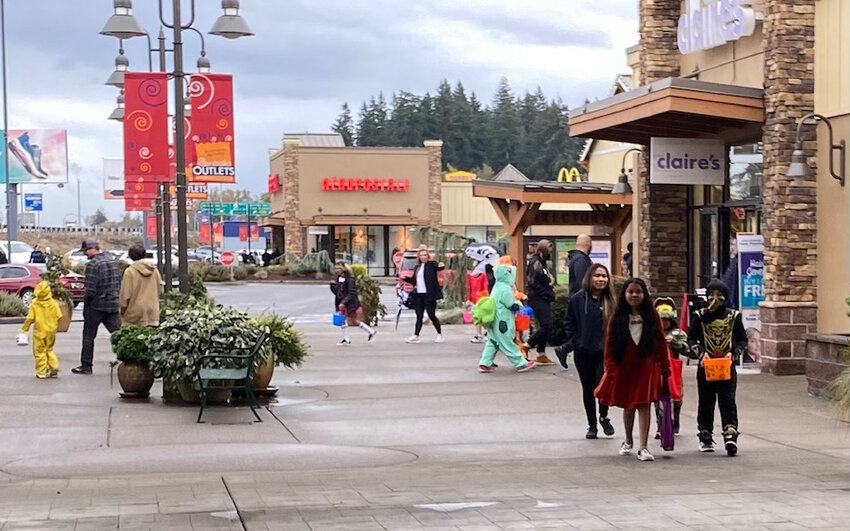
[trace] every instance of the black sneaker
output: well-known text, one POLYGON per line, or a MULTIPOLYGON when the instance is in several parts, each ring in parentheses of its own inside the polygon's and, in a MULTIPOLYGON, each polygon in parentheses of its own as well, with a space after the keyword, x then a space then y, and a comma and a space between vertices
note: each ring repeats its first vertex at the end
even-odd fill
POLYGON ((604 434, 609 437, 614 435, 615 430, 611 423, 610 419, 606 417, 600 417, 599 421, 602 428, 604 434))
POLYGON ((586 439, 597 439, 598 435, 598 432, 596 427, 589 427, 587 430, 586 435, 586 439))
POLYGON ((555 352, 558 359, 560 363, 564 369, 568 369, 569 367, 567 360, 568 353, 564 345, 562 345, 554 348, 555 352))
POLYGON ((89 374, 89 376, 93 372, 91 367, 79 366, 77 367, 73 368, 72 367, 71 372, 75 374, 89 374))
POLYGON ((724 443, 726 451, 728 456, 736 456, 738 449, 737 444, 737 440, 738 434, 737 429, 731 425, 727 425, 723 433, 724 443))

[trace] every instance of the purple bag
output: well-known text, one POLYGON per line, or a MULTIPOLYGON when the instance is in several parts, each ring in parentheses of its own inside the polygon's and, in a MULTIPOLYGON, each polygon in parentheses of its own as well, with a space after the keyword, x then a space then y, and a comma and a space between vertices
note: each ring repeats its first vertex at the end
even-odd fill
POLYGON ((664 451, 673 451, 675 438, 674 430, 673 407, 671 397, 669 393, 664 393, 661 398, 662 419, 661 428, 661 446, 664 451))

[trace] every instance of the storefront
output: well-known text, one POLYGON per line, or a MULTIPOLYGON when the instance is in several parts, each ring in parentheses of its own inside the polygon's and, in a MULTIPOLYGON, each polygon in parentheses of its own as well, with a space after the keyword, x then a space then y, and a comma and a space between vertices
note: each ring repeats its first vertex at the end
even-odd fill
POLYGON ((638 145, 642 152, 632 185, 634 190, 633 231, 636 273, 647 279, 655 292, 679 296, 705 286, 712 277, 725 275, 739 285, 739 303, 755 305, 750 341, 763 369, 780 375, 806 371, 808 333, 850 334, 845 298, 850 292, 850 241, 847 237, 849 191, 830 175, 828 127, 811 120, 802 129, 800 161, 807 161, 813 172, 789 172, 799 119, 815 110, 831 120, 837 142, 848 137, 850 98, 848 79, 850 4, 842 0, 803 0, 792 4, 775 0, 726 5, 718 0, 644 0, 640 2, 640 44, 628 53, 635 86, 629 91, 570 111, 571 135, 638 145), (737 243, 747 246, 744 258, 738 256, 737 243))
POLYGON ((286 253, 300 255, 325 249, 334 260, 366 265, 370 274, 378 276, 390 275, 392 271, 392 255, 398 250, 415 246, 417 229, 423 226, 441 226, 441 140, 426 141, 423 148, 346 148, 338 135, 305 135, 285 135, 282 149, 271 151, 269 186, 273 214, 265 221, 272 229, 273 245, 283 247, 286 253))

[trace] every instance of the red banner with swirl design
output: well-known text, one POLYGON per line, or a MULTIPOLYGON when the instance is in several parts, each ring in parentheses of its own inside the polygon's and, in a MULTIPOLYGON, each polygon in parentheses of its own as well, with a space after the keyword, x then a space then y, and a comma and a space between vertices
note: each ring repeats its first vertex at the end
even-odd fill
POLYGON ((169 180, 168 151, 168 128, 170 123, 168 112, 167 74, 155 72, 126 72, 124 89, 125 105, 123 122, 125 182, 156 182, 169 180))
POLYGON ((233 96, 232 74, 192 74, 189 89, 192 111, 191 121, 192 127, 191 141, 194 147, 193 156, 187 156, 187 166, 191 166, 191 174, 187 177, 194 182, 221 183, 236 183, 235 164, 233 96))

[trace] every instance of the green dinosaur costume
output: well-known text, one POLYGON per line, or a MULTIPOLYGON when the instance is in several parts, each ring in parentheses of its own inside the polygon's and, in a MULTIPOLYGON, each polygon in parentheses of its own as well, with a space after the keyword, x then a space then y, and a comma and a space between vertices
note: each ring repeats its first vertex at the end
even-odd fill
POLYGON ((501 351, 518 370, 525 367, 528 363, 523 357, 515 341, 515 319, 514 314, 523 307, 514 297, 513 288, 516 278, 516 268, 511 265, 499 264, 494 271, 496 282, 489 296, 495 301, 496 309, 495 318, 487 329, 487 341, 481 356, 480 365, 486 367, 492 366, 497 351, 501 351))

